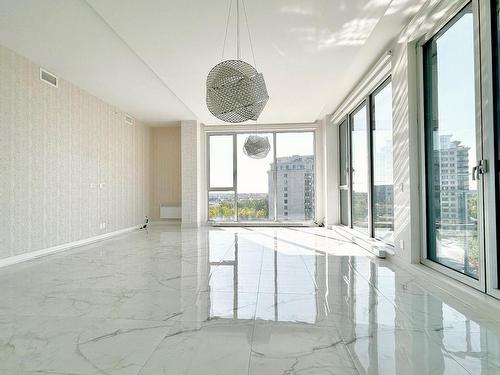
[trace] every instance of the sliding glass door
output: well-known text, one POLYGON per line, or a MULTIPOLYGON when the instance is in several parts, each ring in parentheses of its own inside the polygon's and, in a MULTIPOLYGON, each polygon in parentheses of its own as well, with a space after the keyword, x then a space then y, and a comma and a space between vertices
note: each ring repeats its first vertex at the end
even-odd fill
POLYGON ((424 93, 426 162, 427 228, 427 259, 478 281, 482 254, 480 235, 480 218, 481 204, 478 181, 481 176, 481 167, 478 163, 481 158, 481 124, 476 121, 477 100, 475 90, 475 71, 474 20, 471 6, 467 6, 439 32, 423 46, 424 60, 424 93))
POLYGON ((208 174, 208 220, 214 222, 268 222, 272 221, 291 222, 312 222, 315 217, 315 149, 314 131, 301 131, 299 132, 280 132, 258 133, 260 137, 267 138, 271 147, 269 152, 264 158, 256 159, 249 156, 244 152, 244 145, 249 133, 216 134, 209 134, 207 138, 208 174))

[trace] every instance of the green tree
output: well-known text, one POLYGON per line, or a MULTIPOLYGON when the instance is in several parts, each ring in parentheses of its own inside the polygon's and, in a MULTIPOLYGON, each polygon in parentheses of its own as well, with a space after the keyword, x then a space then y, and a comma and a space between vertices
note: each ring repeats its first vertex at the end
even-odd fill
POLYGON ((477 194, 472 194, 468 197, 467 206, 467 211, 468 216, 472 218, 477 219, 477 194))

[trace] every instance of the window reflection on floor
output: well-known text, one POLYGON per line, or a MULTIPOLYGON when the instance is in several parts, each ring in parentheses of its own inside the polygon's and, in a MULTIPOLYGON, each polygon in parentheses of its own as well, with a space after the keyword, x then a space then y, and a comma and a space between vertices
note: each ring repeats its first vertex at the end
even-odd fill
POLYGON ((293 324, 302 330, 308 327, 329 327, 337 330, 361 373, 406 373, 417 367, 422 369, 422 373, 445 373, 472 369, 474 374, 500 368, 500 353, 500 343, 500 327, 494 323, 489 325, 478 317, 477 321, 471 319, 458 300, 450 298, 437 288, 432 292, 421 286, 415 277, 387 262, 370 258, 364 251, 339 237, 317 229, 234 228, 226 230, 211 231, 209 237, 210 278, 208 288, 210 292, 209 319, 248 320, 271 324, 293 324), (422 362, 422 358, 430 359, 422 362))

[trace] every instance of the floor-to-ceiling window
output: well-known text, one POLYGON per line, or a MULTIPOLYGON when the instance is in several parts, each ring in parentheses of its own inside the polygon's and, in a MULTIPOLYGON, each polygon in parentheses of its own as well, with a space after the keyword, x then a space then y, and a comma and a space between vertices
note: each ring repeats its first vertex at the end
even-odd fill
POLYGON ((388 79, 372 96, 372 149, 373 171, 373 188, 372 192, 373 210, 373 220, 374 236, 390 243, 393 243, 394 215, 393 192, 393 162, 392 107, 392 83, 388 79))
POLYGON ((367 106, 364 102, 351 116, 351 156, 352 160, 351 169, 351 176, 352 182, 351 186, 352 194, 352 227, 367 234, 369 233, 369 200, 368 191, 369 187, 368 164, 369 160, 368 155, 368 131, 367 106))
POLYGON ((281 221, 310 221, 314 219, 315 199, 314 168, 314 133, 310 132, 304 133, 285 133, 276 133, 276 198, 277 218, 281 221))
POLYGON ((238 220, 249 221, 265 221, 274 219, 274 206, 269 204, 271 195, 273 194, 273 186, 268 182, 272 180, 272 172, 271 167, 273 163, 274 152, 273 133, 259 134, 259 136, 267 138, 271 146, 269 153, 264 158, 258 159, 252 158, 247 156, 243 149, 248 134, 237 134, 237 150, 236 148, 238 172, 237 177, 237 216, 238 220))
POLYGON ((493 87, 494 107, 496 135, 496 148, 495 152, 496 158, 496 166, 495 170, 497 174, 496 179, 496 184, 497 220, 496 257, 491 258, 496 259, 495 265, 489 269, 495 270, 496 267, 496 275, 493 277, 497 279, 493 284, 492 288, 500 289, 500 248, 497 247, 500 242, 500 222, 498 219, 500 216, 500 205, 498 204, 500 201, 500 0, 492 1, 492 15, 493 23, 492 32, 493 36, 492 40, 493 44, 493 52, 492 56, 493 68, 493 87))
POLYGON ((232 135, 222 135, 215 137, 210 137, 208 144, 209 165, 208 166, 208 184, 209 188, 208 199, 208 215, 211 220, 222 221, 231 221, 235 219, 236 212, 235 209, 236 202, 235 187, 236 184, 234 171, 235 167, 234 153, 235 145, 235 137, 232 135))
POLYGON ((451 21, 423 46, 424 60, 425 130, 426 155, 427 231, 427 259, 474 278, 479 279, 480 255, 478 208, 480 204, 478 197, 478 171, 476 164, 478 157, 477 146, 479 142, 476 120, 474 22, 471 6, 467 6, 451 21))
POLYGON ((349 225, 349 159, 349 139, 348 122, 346 118, 339 126, 339 139, 340 183, 340 222, 344 225, 349 225))
POLYGON ((390 78, 387 78, 367 96, 363 100, 360 105, 349 114, 339 125, 340 215, 341 223, 372 237, 379 239, 389 244, 393 243, 394 220, 393 179, 393 138, 392 115, 392 84, 390 78))
POLYGON ((500 299, 498 279, 500 267, 498 245, 500 195, 499 190, 500 130, 499 79, 500 61, 498 52, 500 48, 498 17, 500 0, 486 1, 472 1, 449 17, 447 22, 433 35, 425 36, 420 45, 422 54, 423 78, 423 138, 425 159, 423 174, 425 191, 423 197, 425 204, 423 218, 426 229, 423 236, 426 245, 422 254, 422 263, 500 299))
POLYGON ((258 133, 260 137, 267 138, 271 147, 266 156, 258 159, 250 157, 243 150, 246 139, 251 134, 245 133, 219 134, 210 132, 207 139, 208 151, 208 220, 215 222, 234 221, 245 222, 249 221, 267 222, 271 221, 292 222, 312 222, 315 217, 315 139, 313 131, 280 132, 258 133))

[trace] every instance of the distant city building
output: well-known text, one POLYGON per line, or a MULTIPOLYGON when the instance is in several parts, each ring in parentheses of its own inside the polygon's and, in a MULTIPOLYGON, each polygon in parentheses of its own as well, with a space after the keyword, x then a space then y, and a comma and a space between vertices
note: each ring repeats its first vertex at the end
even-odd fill
POLYGON ((394 205, 393 201, 394 191, 392 183, 391 185, 376 185, 373 187, 374 211, 374 217, 375 223, 377 228, 385 228, 394 229, 394 205))
MULTIPOLYGON (((277 185, 276 198, 277 216, 279 220, 300 221, 314 220, 315 206, 314 167, 314 155, 300 156, 295 155, 287 157, 280 157, 276 159, 276 166, 277 176, 276 181, 277 185)), ((273 192, 275 188, 272 171, 274 170, 274 162, 268 172, 269 199, 270 215, 274 215, 274 209, 275 204, 273 192)))
POLYGON ((440 194, 434 198, 438 200, 438 205, 441 209, 437 213, 436 220, 443 229, 456 229, 460 225, 477 225, 469 220, 468 205, 469 198, 475 191, 470 191, 469 182, 469 147, 462 145, 460 141, 452 141, 452 135, 440 135, 440 149, 434 151, 435 174, 434 179, 434 186, 442 188, 434 193, 440 194))

